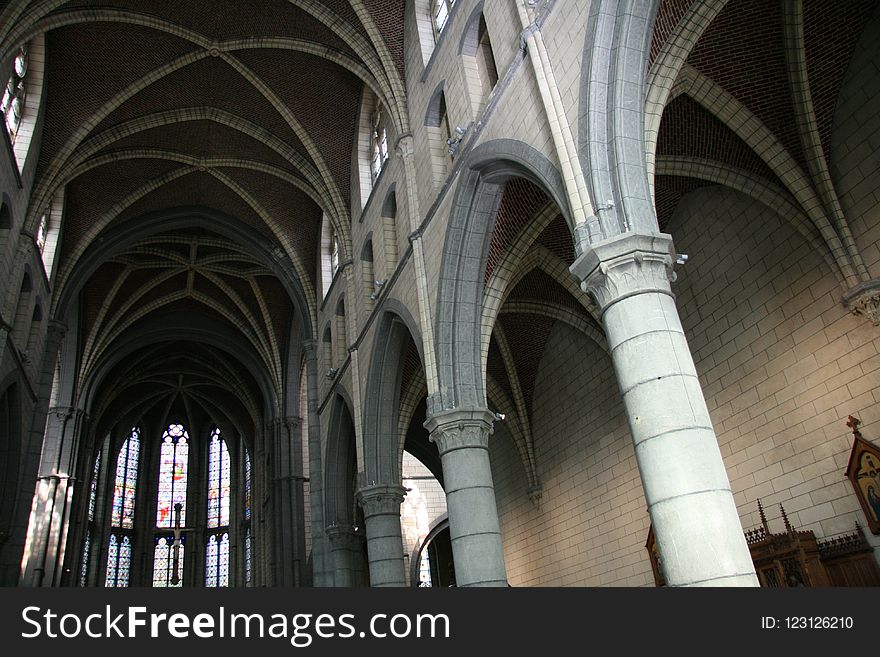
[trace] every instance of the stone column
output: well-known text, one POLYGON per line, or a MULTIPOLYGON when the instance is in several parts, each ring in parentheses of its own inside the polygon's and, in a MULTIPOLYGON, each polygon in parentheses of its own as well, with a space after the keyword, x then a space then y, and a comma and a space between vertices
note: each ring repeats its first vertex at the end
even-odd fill
POLYGON ((309 484, 310 521, 312 537, 311 550, 312 572, 312 583, 316 586, 332 586, 333 557, 329 554, 332 548, 328 549, 328 539, 322 530, 324 526, 323 499, 323 471, 320 418, 318 413, 319 399, 317 371, 317 344, 315 340, 308 340, 303 342, 307 372, 307 403, 308 407, 307 432, 309 463, 308 462, 309 484))
POLYGON ((598 304, 625 407, 649 511, 667 584, 677 586, 758 586, 754 570, 716 438, 671 291, 674 252, 670 235, 627 233, 595 244, 570 267, 598 304))
POLYGON ((331 558, 333 566, 333 573, 332 584, 337 587, 353 587, 359 584, 361 577, 354 562, 355 552, 358 547, 359 541, 352 527, 337 525, 331 525, 326 528, 325 532, 330 544, 331 558))
POLYGON ((300 586, 304 547, 304 533, 302 455, 299 440, 301 418, 294 416, 273 419, 273 441, 274 445, 273 472, 273 498, 274 520, 273 529, 275 548, 274 580, 274 586, 300 586))
POLYGON ((463 409, 440 412, 428 419, 424 425, 430 433, 430 441, 437 445, 441 457, 457 586, 461 587, 482 586, 507 586, 501 536, 489 459, 488 446, 494 415, 486 409, 479 408, 463 409))
POLYGON ((403 556, 402 537, 400 519, 400 506, 405 496, 406 489, 396 485, 376 485, 361 489, 358 493, 358 500, 364 510, 365 524, 371 586, 378 587, 406 586, 406 576, 403 556))

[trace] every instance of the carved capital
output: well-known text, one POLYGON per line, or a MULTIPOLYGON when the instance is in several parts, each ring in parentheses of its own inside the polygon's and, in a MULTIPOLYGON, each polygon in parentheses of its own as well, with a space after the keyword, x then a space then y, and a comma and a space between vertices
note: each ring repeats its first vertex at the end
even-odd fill
POLYGON ((333 524, 326 527, 325 532, 333 550, 342 549, 348 549, 354 546, 356 542, 356 534, 354 528, 349 526, 343 525, 333 524))
POLYGON ((49 319, 47 329, 50 337, 59 340, 63 338, 67 330, 67 325, 62 321, 55 319, 49 319))
POLYGON ((875 326, 880 326, 880 279, 875 279, 860 284, 848 291, 844 296, 842 301, 845 307, 850 310, 853 314, 865 317, 875 326))
POLYGON ((412 134, 408 133, 401 136, 398 140, 396 145, 396 149, 399 155, 404 158, 413 155, 414 151, 414 143, 412 134))
POLYGON ((481 449, 488 449, 488 440, 493 430, 494 414, 486 408, 471 408, 445 411, 434 415, 427 420, 424 425, 429 432, 429 440, 437 445, 441 457, 445 454, 454 450, 474 448, 481 449))
POLYGON ((671 236, 664 234, 650 234, 626 233, 595 244, 576 260, 570 269, 580 280, 582 289, 592 296, 603 312, 615 302, 633 295, 650 292, 672 295, 670 283, 676 279, 673 270, 675 255, 671 236))
POLYGON ((400 506, 405 496, 407 488, 397 485, 376 485, 360 489, 357 494, 358 501, 363 508, 365 518, 381 515, 393 515, 398 516, 400 512, 400 506))

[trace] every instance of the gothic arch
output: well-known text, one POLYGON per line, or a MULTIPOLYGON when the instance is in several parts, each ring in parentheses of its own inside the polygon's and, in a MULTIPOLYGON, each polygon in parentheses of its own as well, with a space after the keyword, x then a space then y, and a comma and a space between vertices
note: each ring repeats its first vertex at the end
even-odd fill
POLYGON ((572 230, 571 215, 560 174, 549 160, 530 146, 514 140, 495 140, 483 144, 470 152, 460 177, 444 245, 440 274, 435 328, 439 385, 439 397, 429 403, 429 413, 447 409, 484 406, 486 398, 480 358, 480 319, 483 300, 483 280, 495 216, 506 182, 515 177, 525 178, 539 187, 556 203, 572 230))
POLYGON ((350 528, 356 523, 355 502, 357 466, 357 449, 354 423, 350 403, 345 393, 337 390, 332 403, 327 441, 327 451, 325 463, 324 510, 325 522, 330 526, 339 526, 350 528))
MULTIPOLYGON (((660 0, 601 0, 591 4, 584 53, 580 103, 579 150, 582 154, 583 170, 598 217, 599 234, 590 234, 591 241, 596 241, 629 231, 659 232, 648 181, 645 140, 645 105, 647 62, 654 22, 660 0)), ((597 218, 588 218, 588 223, 594 223, 597 218)))
POLYGON ((424 360, 421 350, 422 342, 415 321, 403 305, 388 299, 385 305, 386 310, 381 319, 374 340, 369 372, 364 411, 363 442, 365 485, 399 485, 401 480, 401 462, 403 447, 401 443, 398 426, 404 359, 411 340, 418 347, 421 364, 424 360))

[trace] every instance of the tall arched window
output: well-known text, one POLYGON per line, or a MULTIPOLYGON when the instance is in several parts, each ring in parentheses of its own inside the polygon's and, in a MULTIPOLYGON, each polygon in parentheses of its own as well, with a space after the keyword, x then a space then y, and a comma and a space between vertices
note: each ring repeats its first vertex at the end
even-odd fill
POLYGON ((122 445, 117 460, 111 518, 111 532, 108 548, 108 559, 105 583, 106 587, 127 587, 129 582, 132 547, 131 531, 133 526, 140 447, 140 430, 135 427, 122 445))
POLYGON ((181 424, 171 424, 164 433, 161 447, 159 471, 158 498, 156 526, 162 528, 175 528, 176 519, 175 508, 177 504, 181 504, 179 527, 186 527, 186 494, 188 463, 188 434, 181 424))
POLYGON ((154 537, 153 587, 180 587, 183 583, 184 553, 185 538, 181 530, 186 527, 186 498, 189 446, 189 436, 182 424, 170 424, 163 435, 160 453, 156 526, 160 529, 172 529, 172 532, 157 533, 154 537))
POLYGON ((12 67, 0 104, 4 117, 6 127, 11 143, 15 144, 24 111, 27 89, 26 79, 28 67, 28 47, 24 43, 18 50, 13 58, 12 67))
POLYGON ((126 440, 120 450, 117 462, 111 525, 116 528, 131 529, 133 524, 140 445, 140 430, 133 427, 130 435, 126 440))
POLYGON ((206 549, 205 574, 205 586, 210 587, 224 587, 229 585, 229 523, 230 501, 230 458, 228 448, 219 428, 212 431, 208 446, 208 504, 207 515, 208 535, 206 549))
POLYGON ((82 558, 80 574, 80 586, 87 586, 92 547, 92 543, 95 535, 95 515, 97 499, 98 479, 100 472, 101 454, 100 450, 96 456, 90 481, 88 511, 88 519, 85 538, 83 543, 82 558))
POLYGON ((252 468, 250 456, 246 446, 243 450, 243 464, 242 468, 243 472, 243 523, 242 523, 244 539, 244 564, 245 586, 253 586, 253 550, 252 517, 252 468))

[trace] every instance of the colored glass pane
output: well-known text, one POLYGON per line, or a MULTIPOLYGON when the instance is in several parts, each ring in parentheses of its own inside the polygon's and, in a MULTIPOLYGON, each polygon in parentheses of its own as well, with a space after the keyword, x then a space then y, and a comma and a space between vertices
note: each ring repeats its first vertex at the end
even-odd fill
POLYGON ((207 520, 209 528, 216 528, 229 525, 230 493, 230 461, 229 452, 225 442, 220 434, 220 430, 215 428, 211 435, 209 446, 208 473, 208 501, 207 520))
POLYGON ((181 503, 180 527, 186 526, 186 498, 188 455, 188 435, 182 425, 172 423, 164 433, 160 454, 157 515, 156 526, 167 528, 175 526, 174 506, 181 503))
POLYGON ((94 515, 96 506, 98 479, 100 468, 100 461, 101 457, 100 452, 98 452, 94 464, 90 485, 88 519, 90 522, 94 520, 94 515))
POLYGON ((171 535, 164 535, 156 538, 154 550, 154 556, 153 587, 182 587, 185 548, 184 547, 185 537, 181 537, 179 546, 175 550, 174 539, 171 535), (175 570, 175 552, 177 564, 175 570))
POLYGON ((249 453, 245 447, 244 454, 244 516, 246 520, 250 520, 252 513, 252 485, 251 462, 249 453))
POLYGON ((137 428, 133 428, 130 435, 123 444, 118 456, 114 486, 114 495, 112 509, 112 526, 131 530, 133 526, 137 475, 139 456, 139 432, 137 428))
POLYGON ((105 586, 110 587, 127 587, 129 583, 131 554, 131 539, 126 535, 118 535, 114 533, 110 537, 108 548, 108 562, 106 575, 105 586))
POLYGON ((219 534, 213 534, 209 536, 206 551, 206 576, 205 585, 208 587, 227 587, 229 584, 228 573, 229 575, 229 536, 228 532, 223 532, 219 534))

